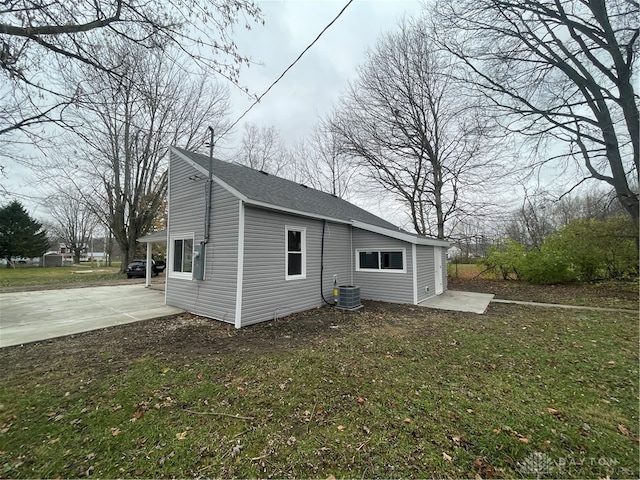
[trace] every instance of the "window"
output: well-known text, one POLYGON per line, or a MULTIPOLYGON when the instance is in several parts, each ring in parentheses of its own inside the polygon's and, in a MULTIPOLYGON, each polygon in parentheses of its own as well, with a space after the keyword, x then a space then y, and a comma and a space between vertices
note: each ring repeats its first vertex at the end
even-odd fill
POLYGON ((306 231, 304 228, 290 227, 285 227, 286 242, 285 273, 285 280, 289 280, 306 278, 306 231))
POLYGON ((356 271, 385 271, 402 273, 406 272, 405 265, 405 248, 398 250, 379 251, 377 250, 367 251, 356 250, 356 271))
POLYGON ((173 277, 190 279, 192 278, 193 264, 193 255, 194 243, 193 236, 183 235, 185 236, 171 236, 170 257, 170 268, 169 275, 173 277))

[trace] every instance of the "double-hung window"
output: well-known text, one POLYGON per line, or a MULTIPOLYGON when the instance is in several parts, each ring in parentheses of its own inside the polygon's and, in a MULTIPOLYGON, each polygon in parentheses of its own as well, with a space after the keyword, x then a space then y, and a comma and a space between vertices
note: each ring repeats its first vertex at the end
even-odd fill
POLYGON ((305 228, 293 227, 286 226, 285 229, 285 280, 303 279, 306 278, 306 232, 305 228))
POLYGON ((397 250, 356 250, 356 271, 385 271, 402 273, 406 272, 406 249, 399 249, 397 250))
POLYGON ((169 264, 170 268, 169 273, 170 277, 192 279, 193 263, 194 241, 192 233, 191 235, 181 235, 171 236, 170 243, 170 259, 169 264))

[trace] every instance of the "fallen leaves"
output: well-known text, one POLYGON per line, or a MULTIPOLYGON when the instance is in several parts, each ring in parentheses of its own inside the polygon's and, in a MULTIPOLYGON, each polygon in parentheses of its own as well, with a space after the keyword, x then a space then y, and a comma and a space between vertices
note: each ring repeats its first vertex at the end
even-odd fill
POLYGON ((443 460, 444 460, 448 462, 452 463, 453 460, 451 456, 444 452, 442 452, 442 456, 443 460))
POLYGON ((185 431, 176 434, 176 439, 180 441, 185 440, 187 435, 187 431, 185 431))
POLYGON ((486 461, 486 459, 479 457, 477 457, 472 464, 472 468, 477 471, 480 478, 499 478, 502 476, 499 471, 486 461))
MULTIPOLYGON (((504 426, 503 429, 505 432, 509 433, 509 435, 516 438, 519 442, 527 444, 530 443, 530 439, 524 435, 521 434, 510 427, 508 426, 504 426)), ((502 430, 498 428, 494 429, 493 428, 493 433, 497 434, 501 432, 502 430)))
POLYGON ((622 435, 627 436, 631 436, 631 432, 630 431, 627 427, 622 424, 618 424, 618 430, 622 435))
POLYGON ((111 430, 111 434, 112 436, 116 436, 120 434, 121 430, 120 429, 116 427, 112 427, 111 430))

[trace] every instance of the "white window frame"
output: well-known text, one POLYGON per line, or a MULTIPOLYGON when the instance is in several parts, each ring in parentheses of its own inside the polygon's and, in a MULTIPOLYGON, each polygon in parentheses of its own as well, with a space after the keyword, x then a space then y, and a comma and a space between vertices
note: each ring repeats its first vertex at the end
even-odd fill
POLYGON ((407 272, 407 265, 406 248, 375 248, 373 249, 355 249, 355 263, 357 272, 373 272, 394 273, 398 273, 402 274, 407 272), (403 269, 385 269, 381 268, 382 263, 381 258, 381 253, 398 253, 398 252, 402 253, 403 269), (377 252, 378 254, 378 269, 370 268, 360 268, 360 252, 370 253, 377 252))
POLYGON ((171 234, 169 242, 168 263, 167 268, 169 278, 176 278, 189 280, 193 280, 193 275, 195 255, 195 237, 193 232, 189 233, 183 233, 171 234), (175 243, 176 240, 191 240, 193 247, 191 272, 174 271, 174 265, 175 243))
MULTIPOLYGON (((306 227, 289 226, 285 226, 284 243, 285 269, 285 281, 304 279, 306 278, 306 227), (289 256, 288 235, 290 231, 301 233, 301 274, 291 275, 288 274, 289 268, 289 256)), ((298 252, 290 252, 294 254, 298 252)))

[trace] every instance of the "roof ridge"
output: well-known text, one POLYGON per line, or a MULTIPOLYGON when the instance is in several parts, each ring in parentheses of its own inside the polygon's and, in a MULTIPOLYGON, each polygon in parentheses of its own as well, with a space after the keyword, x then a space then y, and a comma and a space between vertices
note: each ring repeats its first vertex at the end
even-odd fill
MULTIPOLYGON (((338 219, 349 222, 354 220, 391 230, 397 231, 402 230, 390 222, 346 200, 328 192, 273 174, 265 175, 256 169, 232 160, 228 161, 213 157, 217 165, 212 174, 249 199, 264 204, 285 209, 294 209, 300 213, 312 216, 338 219)), ((205 154, 178 147, 172 147, 206 170, 208 166, 209 156, 205 154)))

